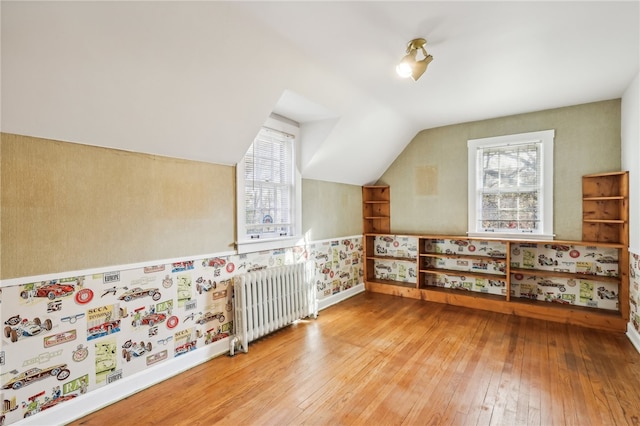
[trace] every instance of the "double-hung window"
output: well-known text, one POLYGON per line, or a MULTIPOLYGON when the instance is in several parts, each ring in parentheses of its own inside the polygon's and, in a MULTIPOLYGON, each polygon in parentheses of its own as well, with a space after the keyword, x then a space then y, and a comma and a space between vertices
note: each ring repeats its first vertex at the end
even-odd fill
POLYGON ((468 205, 469 209, 468 232, 469 236, 505 238, 553 239, 553 152, 554 130, 543 131, 472 140, 468 141, 469 186, 468 205))
POLYGON ((297 127, 294 122, 272 116, 261 129, 242 160, 237 166, 238 230, 238 252, 245 252, 284 247, 288 244, 287 239, 296 239, 300 223, 300 178, 295 162, 297 127))

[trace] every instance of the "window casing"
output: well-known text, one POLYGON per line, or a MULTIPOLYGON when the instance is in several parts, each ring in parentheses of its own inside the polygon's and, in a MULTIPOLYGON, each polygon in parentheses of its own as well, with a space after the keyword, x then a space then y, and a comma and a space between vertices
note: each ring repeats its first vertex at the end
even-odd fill
POLYGON ((299 240, 301 216, 301 181, 296 162, 296 140, 299 130, 296 123, 280 117, 272 115, 263 126, 242 160, 237 166, 237 213, 238 252, 242 253, 284 247, 299 240))
POLYGON ((506 238, 553 239, 553 154, 554 130, 543 131, 472 140, 468 141, 469 188, 468 201, 468 236, 506 238))

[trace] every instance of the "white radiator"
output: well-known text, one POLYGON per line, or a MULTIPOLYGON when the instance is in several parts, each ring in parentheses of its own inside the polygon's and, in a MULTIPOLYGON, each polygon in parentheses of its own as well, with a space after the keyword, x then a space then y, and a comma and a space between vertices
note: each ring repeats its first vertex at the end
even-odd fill
POLYGON ((310 317, 316 318, 318 313, 316 290, 313 281, 313 275, 309 267, 313 268, 313 262, 308 262, 265 269, 236 276, 233 281, 234 313, 234 334, 230 340, 230 356, 234 355, 236 349, 248 352, 248 343, 290 324, 299 319, 310 317))

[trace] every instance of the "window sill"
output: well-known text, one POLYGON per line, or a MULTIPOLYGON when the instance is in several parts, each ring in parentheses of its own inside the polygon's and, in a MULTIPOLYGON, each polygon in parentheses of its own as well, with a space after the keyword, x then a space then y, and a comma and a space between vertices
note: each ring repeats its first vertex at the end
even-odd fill
POLYGON ((498 233, 486 232, 488 233, 468 232, 467 236, 471 237, 482 238, 488 238, 510 240, 542 240, 547 241, 555 239, 555 234, 540 234, 520 233, 516 234, 498 233))
POLYGON ((236 249, 238 254, 242 254, 267 250, 271 250, 295 246, 298 243, 302 240, 302 236, 292 236, 290 237, 274 238, 262 240, 238 241, 236 244, 236 249))

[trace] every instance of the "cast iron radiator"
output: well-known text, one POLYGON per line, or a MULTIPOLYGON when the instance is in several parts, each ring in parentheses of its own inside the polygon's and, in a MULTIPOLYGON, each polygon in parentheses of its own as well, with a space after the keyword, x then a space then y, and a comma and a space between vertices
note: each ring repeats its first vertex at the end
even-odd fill
POLYGON ((233 282, 234 314, 234 334, 230 340, 230 357, 235 354, 236 349, 248 352, 248 344, 255 340, 290 324, 297 320, 309 317, 316 318, 318 313, 316 289, 313 284, 313 275, 309 267, 313 268, 313 262, 307 262, 264 269, 235 276, 233 282))

